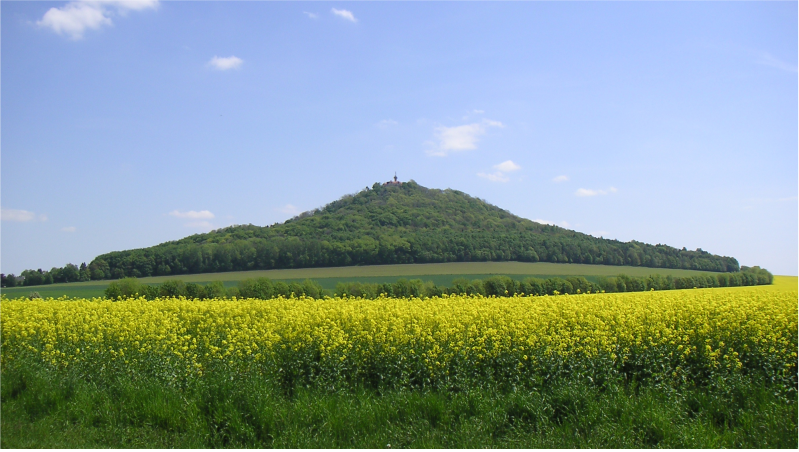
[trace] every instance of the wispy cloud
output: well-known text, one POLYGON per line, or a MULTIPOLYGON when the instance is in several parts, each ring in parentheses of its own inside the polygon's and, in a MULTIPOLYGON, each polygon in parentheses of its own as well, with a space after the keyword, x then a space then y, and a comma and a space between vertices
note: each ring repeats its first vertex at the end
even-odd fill
POLYGON ((779 69, 785 71, 794 73, 798 73, 797 65, 788 63, 777 58, 766 52, 762 52, 759 56, 758 63, 764 65, 779 69))
POLYGON ((377 127, 381 128, 382 129, 389 128, 387 127, 398 125, 398 122, 392 119, 384 119, 377 123, 377 127))
POLYGON ((60 229, 65 232, 72 233, 76 232, 76 227, 74 226, 68 226, 70 227, 65 227, 60 229))
POLYGON ((236 69, 240 68, 243 63, 243 60, 235 56, 226 57, 222 57, 214 56, 208 63, 208 65, 215 68, 215 69, 225 71, 225 70, 236 69))
POLYGON ((202 219, 212 219, 216 216, 211 212, 207 210, 199 211, 187 211, 183 212, 181 211, 175 210, 171 212, 170 211, 169 215, 177 218, 188 219, 193 219, 197 220, 202 219))
POLYGON ((500 182, 504 183, 509 181, 509 178, 505 174, 500 171, 498 171, 491 173, 485 173, 483 172, 477 173, 478 176, 493 182, 500 182))
POLYGON ((476 109, 475 108, 472 112, 475 114, 483 114, 485 113, 484 110, 476 109))
POLYGON ((564 175, 560 175, 552 179, 553 182, 558 183, 564 182, 569 180, 568 176, 564 175))
POLYGON ((341 18, 354 23, 358 20, 354 17, 353 13, 347 10, 343 9, 340 10, 335 8, 331 9, 332 14, 333 14, 341 18))
POLYGON ((304 11, 302 12, 311 19, 317 19, 319 18, 318 14, 313 13, 304 11))
POLYGON ((741 207, 744 209, 751 209, 757 206, 786 202, 791 202, 795 203, 798 199, 797 196, 791 196, 789 197, 750 197, 742 199, 744 205, 741 207))
POLYGON ((284 213, 292 215, 297 215, 301 212, 299 208, 291 204, 288 204, 279 209, 279 210, 284 213))
POLYGON ((505 127, 501 122, 486 119, 479 123, 475 123, 451 127, 440 126, 435 129, 435 137, 438 143, 432 142, 427 142, 435 146, 426 153, 435 156, 446 156, 450 153, 476 149, 478 140, 481 135, 485 134, 487 127, 505 127))
POLYGON ((111 17, 115 15, 122 16, 126 15, 128 11, 136 11, 148 9, 156 9, 159 4, 159 0, 135 0, 121 1, 95 0, 93 1, 72 1, 59 8, 54 7, 49 9, 40 20, 35 23, 40 27, 50 29, 56 33, 69 36, 73 40, 82 40, 85 30, 95 30, 105 26, 113 26, 111 17))
POLYGON ((43 222, 48 220, 47 216, 43 214, 38 215, 33 212, 24 210, 12 209, 0 209, 0 221, 22 222, 41 221, 43 222))
POLYGON ((609 194, 617 192, 617 188, 611 187, 606 190, 600 190, 579 188, 575 193, 576 196, 581 197, 590 197, 609 194))

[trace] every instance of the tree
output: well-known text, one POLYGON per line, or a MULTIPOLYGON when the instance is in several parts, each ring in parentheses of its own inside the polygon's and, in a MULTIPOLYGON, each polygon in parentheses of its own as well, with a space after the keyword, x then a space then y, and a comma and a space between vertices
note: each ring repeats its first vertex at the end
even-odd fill
POLYGON ((44 275, 41 269, 36 270, 25 270, 20 274, 23 278, 23 286, 31 286, 40 285, 44 283, 44 275))
POLYGON ((64 267, 60 269, 61 280, 66 283, 78 281, 80 277, 80 272, 78 267, 74 264, 68 263, 64 267))
POLYGON ((168 280, 160 285, 159 295, 162 297, 176 297, 183 296, 187 295, 186 286, 182 280, 168 280))
POLYGON ((78 280, 82 282, 87 281, 89 281, 91 278, 90 272, 85 262, 83 262, 80 267, 79 272, 79 276, 78 280))
POLYGON ((224 286, 221 281, 214 281, 204 286, 203 291, 202 298, 210 299, 211 298, 222 298, 226 295, 224 286))
POLYGON ((121 279, 113 282, 105 289, 105 297, 113 300, 120 298, 128 298, 143 294, 142 285, 135 277, 121 279))
POLYGON ((4 275, 6 274, 0 274, 0 287, 4 287, 2 288, 9 287, 16 287, 17 283, 17 282, 16 278, 14 274, 4 275))

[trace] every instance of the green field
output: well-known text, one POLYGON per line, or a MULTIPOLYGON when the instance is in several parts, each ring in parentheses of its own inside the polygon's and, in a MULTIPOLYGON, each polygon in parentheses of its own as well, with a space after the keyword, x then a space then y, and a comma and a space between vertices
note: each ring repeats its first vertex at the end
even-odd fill
MULTIPOLYGON (((167 280, 174 279, 203 284, 213 281, 223 281, 227 287, 234 286, 240 281, 249 278, 265 277, 273 280, 289 282, 310 279, 317 281, 326 289, 334 289, 337 283, 355 281, 373 283, 393 282, 401 278, 431 281, 440 286, 450 285, 453 279, 464 277, 468 279, 483 279, 493 275, 505 275, 517 280, 532 276, 544 279, 556 276, 583 276, 592 281, 601 276, 614 276, 622 273, 631 276, 647 276, 653 274, 677 276, 686 276, 711 273, 691 270, 622 266, 574 264, 507 262, 458 262, 454 263, 411 264, 291 269, 176 275, 140 278, 141 283, 160 284, 167 280)), ((2 293, 11 298, 25 296, 34 291, 45 297, 101 297, 111 280, 95 281, 2 289, 2 293)))

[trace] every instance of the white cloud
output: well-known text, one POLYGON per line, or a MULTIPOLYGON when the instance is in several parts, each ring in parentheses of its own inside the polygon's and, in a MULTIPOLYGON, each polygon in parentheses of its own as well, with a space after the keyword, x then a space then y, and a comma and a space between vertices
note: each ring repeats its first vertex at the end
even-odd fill
POLYGON ((521 166, 515 163, 510 160, 508 160, 494 166, 494 168, 502 172, 511 172, 516 171, 521 169, 521 166))
POLYGON ((477 174, 480 177, 488 180, 494 182, 500 182, 504 183, 509 181, 509 178, 499 171, 492 173, 485 173, 481 172, 477 174))
POLYGON ((494 127, 504 128, 506 126, 499 121, 495 121, 487 119, 484 119, 483 122, 486 125, 494 127))
POLYGON ((94 30, 107 26, 113 26, 111 18, 115 13, 122 17, 130 10, 156 9, 159 4, 158 0, 105 1, 73 1, 60 8, 50 8, 44 15, 41 20, 37 21, 37 25, 44 28, 48 28, 59 34, 65 34, 76 40, 80 40, 87 29, 94 30))
POLYGON ((564 182, 569 180, 568 176, 564 175, 560 175, 552 179, 552 181, 557 183, 564 182))
POLYGON ((581 188, 576 191, 575 195, 579 197, 589 197, 601 195, 606 195, 612 193, 616 193, 618 189, 611 187, 607 190, 601 190, 587 189, 581 188))
POLYGON ((211 66, 218 70, 223 70, 237 69, 243 64, 243 60, 235 56, 225 57, 221 57, 215 56, 207 63, 211 66))
POLYGON ((23 222, 34 221, 36 218, 36 214, 32 212, 24 210, 10 209, 0 209, 0 219, 3 221, 23 222))
POLYGON ((171 212, 170 211, 169 215, 177 218, 194 219, 212 219, 216 216, 211 212, 207 210, 199 211, 189 211, 183 212, 175 210, 171 212))
POLYGON ((288 204, 279 209, 279 210, 284 213, 292 215, 297 215, 301 213, 300 209, 293 205, 289 204, 288 204))
POLYGON ((303 11, 303 15, 304 14, 310 18, 313 19, 318 19, 319 15, 314 13, 303 11))
POLYGON ((398 125, 398 122, 392 119, 385 119, 380 121, 377 125, 379 128, 383 129, 387 128, 391 126, 398 125))
POLYGON ((500 182, 504 183, 510 180, 505 173, 516 171, 521 169, 521 166, 517 164, 510 160, 508 160, 494 166, 492 167, 498 171, 491 173, 487 173, 481 172, 477 174, 480 177, 488 180, 494 182, 500 182))
POLYGON ((72 226, 68 227, 65 227, 61 229, 62 231, 72 233, 76 232, 76 227, 72 226))
POLYGON ((595 237, 604 237, 605 235, 609 235, 609 232, 607 231, 593 231, 595 232, 590 232, 589 235, 591 235, 595 237))
POLYGON ((760 64, 776 68, 784 71, 798 73, 797 66, 780 60, 773 56, 763 51, 760 55, 758 62, 760 64))
POLYGON ((436 128, 436 137, 439 141, 439 150, 442 151, 442 155, 446 155, 446 151, 459 151, 476 149, 476 145, 479 135, 483 135, 485 128, 480 124, 475 123, 466 125, 451 127, 440 126, 436 128))
POLYGON ((440 126, 435 129, 435 135, 438 142, 437 146, 432 149, 427 151, 429 155, 440 156, 446 156, 451 152, 457 152, 476 149, 479 136, 484 134, 487 127, 505 127, 501 122, 486 119, 481 123, 475 123, 451 127, 440 126))
POLYGON ((485 113, 484 110, 474 109, 473 112, 475 114, 481 114, 485 113))
POLYGON ((606 194, 598 190, 586 189, 580 188, 575 192, 576 196, 586 197, 587 196, 595 196, 601 194, 606 194))
POLYGON ((333 14, 346 20, 353 22, 353 23, 357 22, 357 20, 352 13, 352 12, 343 9, 339 10, 335 8, 332 8, 331 11, 333 14))

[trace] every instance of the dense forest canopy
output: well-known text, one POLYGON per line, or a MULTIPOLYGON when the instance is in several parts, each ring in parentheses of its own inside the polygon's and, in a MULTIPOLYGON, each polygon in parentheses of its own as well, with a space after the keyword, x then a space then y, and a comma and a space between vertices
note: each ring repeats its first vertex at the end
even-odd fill
POLYGON ((148 248, 110 253, 99 256, 89 264, 90 278, 95 279, 263 269, 468 261, 538 261, 675 268, 729 272, 739 271, 739 264, 734 258, 712 255, 701 250, 691 251, 665 246, 603 239, 517 217, 504 210, 456 190, 427 189, 411 181, 397 186, 374 185, 354 195, 348 195, 322 208, 304 213, 282 224, 264 227, 249 225, 233 226, 148 248))
MULTIPOLYGON (((633 241, 627 242, 597 238, 556 226, 540 224, 514 215, 500 208, 456 190, 427 189, 411 181, 403 184, 386 186, 377 183, 353 195, 347 195, 321 208, 306 212, 281 224, 263 227, 248 225, 232 226, 147 248, 107 253, 97 257, 89 265, 68 269, 70 281, 77 274, 81 280, 250 270, 363 265, 479 261, 509 261, 602 264, 733 272, 741 270, 736 259, 711 254, 700 249, 694 251, 633 241)), ((31 269, 26 278, 38 279, 31 269)))

